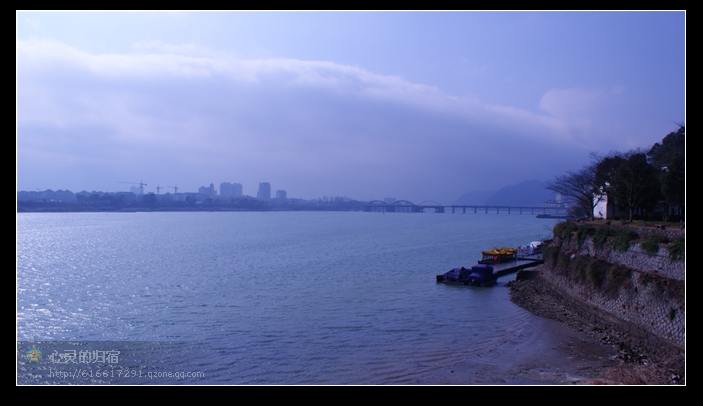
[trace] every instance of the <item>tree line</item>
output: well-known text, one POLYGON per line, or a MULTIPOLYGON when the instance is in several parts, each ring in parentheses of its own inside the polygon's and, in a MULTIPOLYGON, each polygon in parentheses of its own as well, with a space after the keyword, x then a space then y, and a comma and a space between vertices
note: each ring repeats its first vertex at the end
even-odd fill
POLYGON ((598 204, 606 199, 613 212, 607 216, 631 220, 635 219, 677 221, 684 221, 685 191, 685 126, 681 124, 677 130, 666 135, 661 142, 654 144, 648 151, 636 150, 623 153, 612 153, 603 157, 592 154, 591 163, 576 171, 572 171, 557 177, 549 184, 548 189, 560 194, 570 203, 572 216, 594 218, 594 211, 598 204))

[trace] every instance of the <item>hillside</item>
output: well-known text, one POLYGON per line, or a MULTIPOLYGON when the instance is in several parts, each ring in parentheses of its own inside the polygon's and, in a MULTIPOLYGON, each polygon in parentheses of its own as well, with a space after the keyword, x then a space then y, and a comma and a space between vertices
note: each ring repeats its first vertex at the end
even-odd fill
POLYGON ((527 180, 519 183, 506 186, 494 191, 478 191, 468 192, 464 194, 457 199, 456 204, 479 205, 500 205, 523 206, 541 206, 547 201, 554 200, 554 193, 546 189, 547 183, 542 181, 534 180, 527 180))

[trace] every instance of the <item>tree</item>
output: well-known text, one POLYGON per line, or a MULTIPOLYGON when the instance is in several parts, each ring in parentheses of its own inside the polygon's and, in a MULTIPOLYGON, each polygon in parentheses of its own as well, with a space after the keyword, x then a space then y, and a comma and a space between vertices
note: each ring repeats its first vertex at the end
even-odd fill
POLYGON ((560 194, 568 201, 576 207, 578 214, 587 216, 591 219, 594 219, 593 211, 597 204, 602 200, 603 194, 596 182, 596 175, 597 163, 593 163, 576 172, 569 172, 565 175, 559 176, 552 181, 546 188, 560 194))
POLYGON ((676 132, 672 132, 665 136, 661 143, 656 143, 650 150, 647 155, 651 162, 659 171, 661 189, 661 193, 667 206, 666 217, 673 207, 683 211, 685 200, 685 126, 681 125, 676 132))
POLYGON ((603 166, 607 166, 606 176, 600 179, 607 179, 608 185, 605 190, 609 197, 613 197, 616 204, 627 212, 629 221, 632 221, 636 210, 648 211, 655 207, 660 197, 660 186, 658 172, 656 168, 648 163, 645 153, 631 153, 622 157, 612 157, 607 165, 602 161, 603 166))
POLYGON ((667 167, 662 171, 661 178, 661 191, 667 206, 667 212, 666 210, 667 219, 672 207, 680 210, 681 215, 683 216, 685 203, 685 172, 684 157, 675 157, 667 167))
POLYGON ((661 143, 655 143, 647 154, 653 165, 659 168, 666 167, 677 158, 681 158, 684 156, 685 148, 685 126, 680 126, 676 132, 671 132, 664 137, 661 143))

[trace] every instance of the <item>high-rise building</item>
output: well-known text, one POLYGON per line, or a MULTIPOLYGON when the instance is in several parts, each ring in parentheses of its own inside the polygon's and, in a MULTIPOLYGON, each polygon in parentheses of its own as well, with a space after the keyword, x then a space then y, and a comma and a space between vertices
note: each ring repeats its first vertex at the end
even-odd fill
POLYGON ((257 195, 257 199, 262 200, 270 200, 271 198, 271 187, 270 183, 266 182, 260 182, 259 187, 257 195))
POLYGON ((220 196, 226 198, 238 198, 242 196, 242 184, 237 183, 224 182, 220 184, 220 196))
POLYGON ((287 198, 287 192, 284 190, 278 190, 275 195, 277 200, 286 200, 287 198))
POLYGON ((243 196, 243 188, 242 184, 238 183, 232 183, 232 196, 236 198, 238 198, 243 196))

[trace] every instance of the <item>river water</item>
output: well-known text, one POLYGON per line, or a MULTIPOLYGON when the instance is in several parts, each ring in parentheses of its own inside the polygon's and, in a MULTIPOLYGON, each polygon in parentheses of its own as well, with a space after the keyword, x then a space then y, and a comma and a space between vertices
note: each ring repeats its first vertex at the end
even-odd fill
POLYGON ((506 284, 513 276, 503 277, 495 288, 452 287, 435 283, 435 275, 457 266, 475 264, 482 249, 494 246, 514 246, 550 236, 555 220, 536 218, 530 215, 330 212, 230 212, 152 213, 19 213, 17 224, 17 298, 18 382, 27 383, 262 384, 444 384, 567 383, 603 361, 602 348, 585 354, 573 351, 579 339, 562 326, 533 315, 510 302, 506 284), (138 375, 84 378, 44 376, 46 372, 76 367, 97 368, 99 361, 53 363, 68 346, 120 352, 125 367, 140 370, 138 375), (43 353, 41 362, 25 362, 26 347, 31 344, 43 353), (146 378, 142 373, 159 369, 164 376, 146 378))

